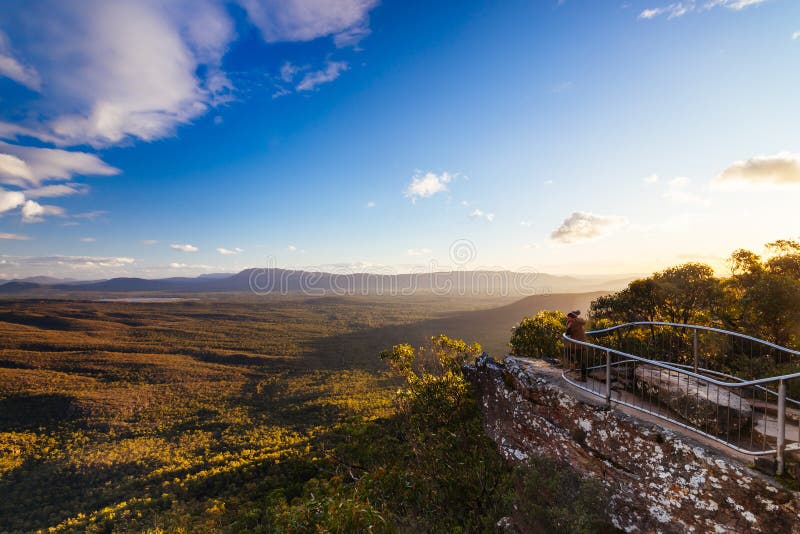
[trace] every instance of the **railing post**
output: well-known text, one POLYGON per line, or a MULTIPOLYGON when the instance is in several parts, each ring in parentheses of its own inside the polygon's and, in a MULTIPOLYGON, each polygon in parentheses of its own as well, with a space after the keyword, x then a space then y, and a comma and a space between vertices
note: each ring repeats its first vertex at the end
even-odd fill
POLYGON ((697 373, 698 371, 698 361, 699 345, 698 332, 697 328, 693 328, 693 352, 694 368, 694 372, 697 373))
POLYGON ((785 414, 786 386, 785 382, 783 379, 779 381, 778 396, 777 447, 776 462, 777 464, 776 469, 777 475, 782 475, 784 471, 784 459, 785 437, 785 414))
POLYGON ((606 405, 610 407, 611 399, 611 354, 610 350, 606 350, 606 405))

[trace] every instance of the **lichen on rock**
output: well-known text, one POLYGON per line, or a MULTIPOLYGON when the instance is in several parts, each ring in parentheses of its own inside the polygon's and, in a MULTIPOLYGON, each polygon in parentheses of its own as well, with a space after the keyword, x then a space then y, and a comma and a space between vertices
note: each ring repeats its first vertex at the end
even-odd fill
POLYGON ((509 462, 523 464, 532 456, 545 456, 566 462, 584 476, 599 479, 611 494, 610 516, 615 526, 629 532, 800 532, 800 498, 768 478, 752 471, 736 460, 661 427, 632 417, 575 395, 561 380, 560 372, 544 361, 510 357, 501 364, 488 357, 483 357, 464 370, 474 384, 483 410, 486 430, 509 462))

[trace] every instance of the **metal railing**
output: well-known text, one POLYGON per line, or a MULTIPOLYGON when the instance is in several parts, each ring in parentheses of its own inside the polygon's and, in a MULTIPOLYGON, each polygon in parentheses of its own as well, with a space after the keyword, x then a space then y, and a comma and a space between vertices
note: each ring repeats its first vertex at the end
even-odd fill
POLYGON ((635 322, 587 332, 587 340, 576 340, 564 334, 563 377, 571 384, 594 395, 668 421, 723 444, 741 453, 756 456, 775 455, 777 474, 783 474, 786 452, 800 450, 800 399, 800 363, 800 352, 747 335, 706 326, 659 322, 635 322))

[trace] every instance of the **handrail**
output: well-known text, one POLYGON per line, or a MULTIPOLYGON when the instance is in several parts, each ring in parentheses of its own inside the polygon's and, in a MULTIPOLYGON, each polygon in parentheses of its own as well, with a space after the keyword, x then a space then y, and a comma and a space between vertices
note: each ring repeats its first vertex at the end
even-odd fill
MULTIPOLYGON (((566 333, 562 335, 563 339, 569 342, 613 353, 617 355, 634 359, 646 363, 667 369, 677 371, 682 373, 722 387, 744 387, 782 380, 786 380, 800 377, 800 372, 772 377, 739 382, 723 382, 698 373, 679 368, 675 365, 642 357, 600 345, 578 340, 570 338, 566 333)), ((690 325, 679 325, 683 327, 687 327, 690 325)), ((591 333, 587 331, 587 335, 591 333)))
POLYGON ((772 348, 787 352, 800 357, 800 351, 795 350, 763 340, 755 337, 740 333, 717 328, 699 325, 666 322, 646 321, 636 321, 617 325, 603 329, 594 330, 585 332, 588 335, 595 335, 609 332, 626 327, 635 326, 667 326, 715 332, 729 335, 756 342, 772 348))
MULTIPOLYGON (((567 382, 594 395, 605 397, 607 405, 614 402, 666 420, 719 442, 742 453, 753 455, 776 454, 778 475, 784 471, 784 451, 789 450, 800 450, 800 426, 796 424, 798 440, 786 447, 786 401, 799 405, 798 401, 787 397, 787 381, 800 378, 800 371, 776 376, 747 380, 715 370, 702 368, 698 364, 698 332, 712 332, 748 341, 767 348, 767 355, 776 350, 791 356, 800 356, 800 352, 748 335, 708 326, 655 321, 637 321, 589 331, 587 335, 598 336, 626 328, 646 326, 677 328, 693 331, 694 339, 693 349, 694 365, 683 363, 653 359, 599 344, 603 341, 593 342, 575 339, 564 333, 564 356, 574 362, 575 354, 585 354, 585 349, 575 353, 581 346, 605 354, 605 362, 588 366, 584 356, 578 356, 580 362, 581 382, 586 382, 588 370, 605 368, 605 385, 600 388, 579 384, 569 377, 569 373, 576 372, 578 368, 568 368, 561 374, 567 382), (748 426, 758 411, 762 413, 764 443, 761 448, 753 448, 751 437, 751 445, 747 448, 741 443, 742 435, 740 426, 737 439, 730 439, 731 426, 726 430, 707 431, 706 425, 680 419, 687 416, 680 407, 676 418, 661 410, 662 402, 667 402, 667 409, 676 410, 668 401, 659 401, 657 410, 648 404, 638 405, 620 393, 614 399, 612 393, 612 368, 624 365, 623 374, 628 374, 629 363, 636 369, 637 364, 644 364, 686 377, 688 393, 692 394, 687 382, 690 377, 707 388, 712 385, 717 387, 717 404, 719 404, 719 390, 727 390, 729 400, 734 390, 738 390, 740 411, 744 395, 752 395, 754 403, 757 390, 763 392, 764 404, 744 404, 751 415, 745 416, 748 426), (767 432, 767 410, 777 410, 777 430, 767 432), (777 439, 776 448, 766 447, 767 436, 777 439), (777 405, 773 405, 767 401, 768 394, 777 398, 777 405)), ((733 424, 728 414, 726 423, 718 423, 721 412, 717 411, 717 419, 710 419, 710 424, 733 424)), ((680 343, 677 354, 669 352, 669 360, 681 355, 680 343)), ((749 431, 751 436, 757 429, 753 426, 749 431)), ((658 350, 655 358, 665 356, 658 350)), ((591 358, 598 358, 597 352, 592 352, 591 358)), ((700 388, 696 388, 695 395, 700 395, 700 388)), ((633 385, 634 395, 638 386, 633 385)), ((731 341, 734 352, 736 344, 731 341)), ((623 384, 630 379, 623 378, 623 384)), ((630 387, 625 384, 623 391, 630 387)), ((754 355, 751 348, 750 359, 754 355)), ((656 390, 657 398, 661 394, 656 390)), ((732 405, 725 405, 728 410, 732 405)))

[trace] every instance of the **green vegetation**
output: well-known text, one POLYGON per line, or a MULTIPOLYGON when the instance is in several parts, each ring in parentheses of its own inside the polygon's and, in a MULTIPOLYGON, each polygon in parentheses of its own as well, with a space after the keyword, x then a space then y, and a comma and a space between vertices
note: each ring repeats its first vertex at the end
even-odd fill
MULTIPOLYGON (((378 358, 380 349, 408 340, 424 338, 431 329, 463 321, 480 336, 481 313, 499 302, 418 296, 405 298, 316 298, 215 295, 181 302, 157 303, 10 300, 0 301, 0 532, 216 532, 491 531, 516 500, 512 487, 519 482, 483 433, 480 412, 458 365, 478 352, 480 347, 439 336, 418 351, 401 344, 378 358)), ((524 504, 549 506, 535 491, 524 504)))
POLYGON ((780 240, 765 245, 770 254, 766 259, 748 250, 738 249, 729 258, 732 274, 729 278, 716 278, 710 266, 698 263, 689 263, 664 270, 644 279, 634 281, 623 291, 596 299, 592 304, 592 317, 595 328, 606 324, 636 321, 661 321, 709 325, 742 332, 788 347, 800 346, 800 243, 789 240, 780 240))
MULTIPOLYGON (((597 329, 616 324, 638 321, 656 321, 699 324, 743 333, 790 348, 800 348, 800 242, 781 240, 765 245, 770 254, 765 258, 741 248, 730 256, 731 276, 719 279, 708 265, 689 263, 664 270, 649 277, 631 282, 627 288, 617 293, 597 298, 591 305, 592 326, 597 329)), ((796 359, 781 351, 770 349, 761 344, 709 332, 699 334, 699 356, 702 367, 748 379, 762 378, 797 372, 800 368, 796 359)), ((693 358, 693 332, 689 329, 649 327, 624 333, 616 331, 605 338, 605 344, 618 348, 656 356, 667 347, 668 353, 677 361, 689 364, 693 358)), ((800 382, 793 380, 788 383, 790 397, 800 396, 800 382)))
POLYGON ((530 317, 526 316, 512 331, 512 336, 510 341, 511 353, 516 356, 542 358, 558 358, 563 350, 562 335, 564 333, 567 317, 562 311, 541 311, 530 317))

